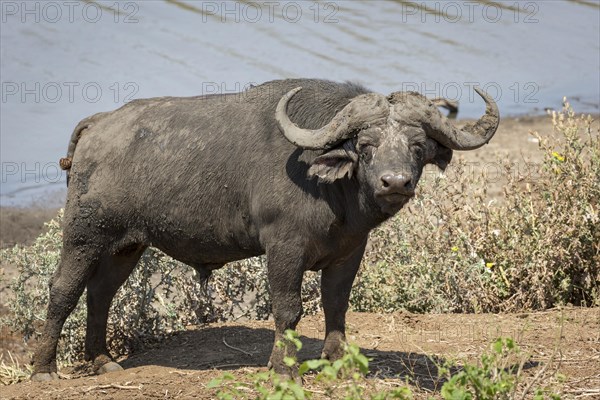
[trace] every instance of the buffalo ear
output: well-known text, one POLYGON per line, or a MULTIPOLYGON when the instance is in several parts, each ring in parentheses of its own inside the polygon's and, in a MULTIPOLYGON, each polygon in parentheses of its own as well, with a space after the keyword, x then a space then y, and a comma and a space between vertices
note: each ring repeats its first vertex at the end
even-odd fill
POLYGON ((437 166, 443 171, 444 171, 450 162, 452 158, 453 154, 452 150, 440 144, 433 140, 428 138, 427 141, 427 147, 425 161, 426 164, 433 164, 437 166))
POLYGON ((319 182, 331 183, 338 179, 344 178, 347 174, 350 179, 353 175, 358 162, 358 155, 356 152, 354 144, 352 140, 346 140, 342 146, 334 148, 315 158, 312 162, 307 174, 309 178, 318 177, 319 182))

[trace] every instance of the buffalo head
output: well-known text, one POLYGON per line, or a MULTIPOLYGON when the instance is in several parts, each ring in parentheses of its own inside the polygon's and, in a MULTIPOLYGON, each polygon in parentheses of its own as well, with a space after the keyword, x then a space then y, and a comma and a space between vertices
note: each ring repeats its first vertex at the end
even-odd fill
POLYGON ((388 96, 375 93, 363 94, 352 99, 327 125, 315 130, 303 129, 295 125, 287 115, 287 103, 302 88, 295 88, 281 98, 276 109, 276 119, 283 134, 293 145, 306 149, 326 151, 314 159, 308 171, 309 177, 317 177, 321 182, 330 183, 347 176, 351 179, 354 175, 370 193, 380 211, 389 216, 396 212, 414 195, 416 185, 426 164, 432 163, 444 170, 452 158, 452 150, 471 150, 481 147, 489 141, 496 131, 499 121, 499 114, 496 102, 479 89, 474 88, 486 103, 486 113, 476 122, 458 130, 437 108, 438 103, 416 92, 395 92, 388 96))

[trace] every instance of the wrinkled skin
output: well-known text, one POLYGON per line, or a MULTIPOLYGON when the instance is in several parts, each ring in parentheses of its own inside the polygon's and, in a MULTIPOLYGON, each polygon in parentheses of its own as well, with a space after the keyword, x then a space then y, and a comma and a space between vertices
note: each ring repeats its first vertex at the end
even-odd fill
MULTIPOLYGON (((266 253, 277 342, 286 329, 295 329, 303 311, 300 294, 303 273, 308 270, 322 270, 322 298, 326 324, 323 358, 336 359, 342 355, 345 338, 345 319, 351 287, 363 255, 369 231, 400 210, 413 195, 424 165, 431 162, 445 168, 453 152, 427 136, 423 126, 405 121, 403 106, 394 107, 392 98, 389 115, 374 122, 329 150, 304 150, 289 142, 282 134, 273 115, 281 96, 300 85, 303 89, 290 100, 286 111, 292 121, 301 128, 320 129, 353 98, 370 91, 355 84, 302 79, 268 82, 242 94, 136 100, 113 112, 97 114, 82 121, 74 131, 68 157, 60 163, 70 170, 67 202, 64 215, 63 250, 61 262, 52 280, 46 325, 34 358, 34 380, 56 379, 56 345, 64 322, 86 287, 88 312, 85 354, 99 373, 120 370, 106 348, 106 323, 111 300, 149 245, 195 268, 204 277, 229 262, 266 253)), ((294 374, 283 363, 284 354, 293 354, 293 349, 274 347, 269 362, 277 372, 294 374)))

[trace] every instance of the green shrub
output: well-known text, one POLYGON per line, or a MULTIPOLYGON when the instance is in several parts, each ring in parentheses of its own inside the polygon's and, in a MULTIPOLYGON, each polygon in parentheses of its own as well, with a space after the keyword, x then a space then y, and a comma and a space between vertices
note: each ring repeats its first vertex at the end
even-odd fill
POLYGON ((442 369, 442 373, 446 373, 450 378, 443 386, 441 391, 443 398, 469 400, 473 398, 478 399, 496 399, 501 400, 510 398, 516 388, 518 376, 521 372, 522 366, 517 358, 509 357, 514 353, 518 354, 519 350, 512 339, 499 339, 494 342, 490 353, 481 355, 481 365, 469 364, 465 365, 461 371, 453 376, 446 370, 442 369))
MULTIPOLYGON (((457 374, 452 375, 447 367, 440 368, 440 373, 448 378, 442 387, 441 394, 444 399, 451 400, 504 400, 523 399, 531 390, 536 400, 542 400, 546 398, 557 400, 561 398, 560 394, 554 392, 551 387, 535 387, 544 381, 559 381, 561 376, 553 377, 546 371, 546 367, 542 367, 535 376, 527 378, 523 372, 528 358, 519 348, 511 338, 498 338, 491 345, 489 351, 481 355, 480 362, 476 364, 466 363, 457 374)), ((547 363, 554 362, 553 357, 547 363)))

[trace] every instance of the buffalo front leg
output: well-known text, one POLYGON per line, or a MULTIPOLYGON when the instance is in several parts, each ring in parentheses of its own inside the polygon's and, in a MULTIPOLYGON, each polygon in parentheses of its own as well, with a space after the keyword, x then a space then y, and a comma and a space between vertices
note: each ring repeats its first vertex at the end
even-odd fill
POLYGON ((132 272, 146 246, 140 246, 126 253, 104 257, 99 266, 89 280, 87 286, 87 306, 88 310, 85 346, 85 359, 93 362, 94 371, 99 374, 115 371, 122 370, 121 366, 114 361, 107 348, 106 339, 107 322, 110 305, 116 293, 132 272))
POLYGON ((297 376, 296 369, 287 367, 284 361, 285 357, 295 357, 296 349, 293 344, 286 342, 284 334, 287 329, 295 330, 302 314, 301 288, 304 269, 303 257, 293 252, 288 252, 283 249, 276 249, 267 252, 268 278, 271 292, 273 313, 275 324, 275 341, 268 365, 273 368, 276 373, 291 376, 297 376))
POLYGON ((326 323, 326 334, 324 346, 321 357, 329 360, 334 361, 342 357, 344 353, 344 347, 346 342, 345 333, 345 316, 347 311, 351 288, 360 265, 366 244, 366 241, 356 248, 349 258, 339 263, 330 265, 322 271, 321 282, 321 294, 326 323))

